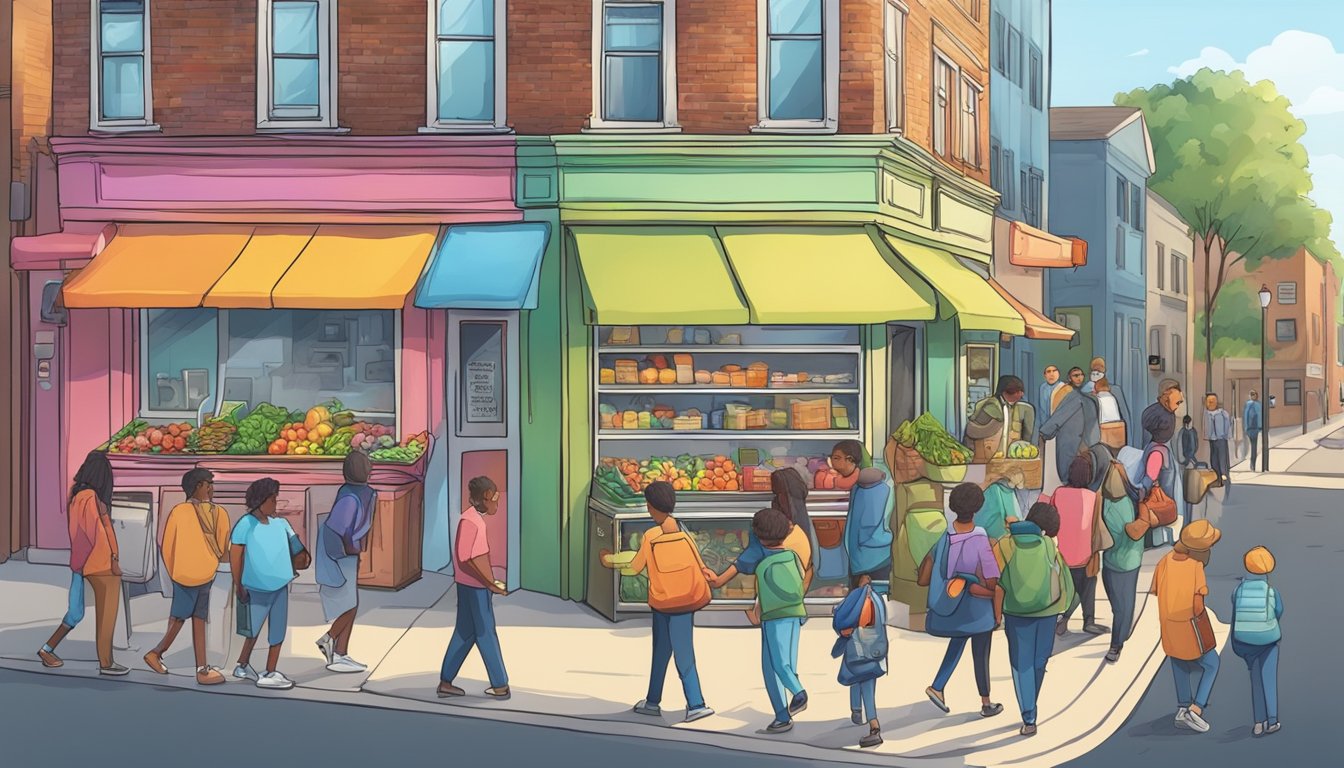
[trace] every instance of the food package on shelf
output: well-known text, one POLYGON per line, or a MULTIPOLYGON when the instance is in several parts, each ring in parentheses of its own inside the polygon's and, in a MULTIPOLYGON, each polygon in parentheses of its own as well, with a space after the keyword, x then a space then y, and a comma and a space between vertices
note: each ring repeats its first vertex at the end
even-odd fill
POLYGON ((673 358, 675 373, 675 383, 681 385, 697 384, 697 378, 693 363, 693 357, 688 354, 676 354, 673 358))
POLYGON ((841 374, 828 374, 823 376, 823 383, 830 385, 848 385, 853 383, 853 375, 849 373, 841 374))
POLYGON ((652 409, 653 416, 659 419, 666 419, 673 418, 677 415, 675 409, 670 406, 663 404, 655 404, 652 409))
POLYGON ((701 429, 702 420, 698 415, 694 416, 683 415, 675 418, 673 422, 673 429, 679 431, 688 431, 701 429))
POLYGON ((833 427, 838 430, 848 430, 852 429, 851 423, 849 419, 847 407, 833 403, 832 408, 832 417, 833 427))
POLYGON ((722 336, 719 342, 720 345, 741 345, 742 343, 741 333, 729 333, 722 336))
POLYGON ((659 370, 649 367, 640 370, 638 374, 640 384, 645 385, 656 385, 659 381, 659 370))
POLYGON ((622 429, 639 429, 639 414, 634 411, 624 411, 622 414, 622 429))
POLYGON ((608 345, 638 345, 640 342, 639 330, 637 326, 614 326, 608 338, 608 345))
POLYGON ((708 345, 713 343, 710 330, 706 328, 694 328, 692 338, 695 345, 708 345))
POLYGON ((731 377, 729 373, 721 371, 716 371, 711 374, 711 382, 714 386, 721 387, 728 387, 731 383, 731 377))
POLYGON ((638 362, 632 359, 617 359, 614 364, 614 375, 616 384, 639 384, 639 367, 638 362))
POLYGON ((599 375, 599 385, 616 384, 616 371, 612 368, 601 368, 599 375))
POLYGON ((761 409, 753 409, 747 413, 746 425, 747 429, 766 429, 769 424, 769 411, 761 409))
POLYGON ((599 404, 599 412, 600 428, 608 430, 615 428, 614 423, 616 412, 615 408, 608 404, 599 404))
POLYGON ((832 421, 831 404, 830 396, 807 400, 796 400, 792 402, 790 410, 791 414, 790 429, 800 431, 830 430, 832 421))
POLYGON ((789 412, 782 409, 769 409, 769 429, 787 429, 789 422, 789 412))
POLYGON ((771 490, 770 480, 771 472, 763 466, 747 466, 742 469, 742 487, 744 491, 767 492, 771 490))
POLYGON ((748 372, 741 370, 729 372, 730 382, 730 386, 737 388, 744 388, 748 386, 748 372))
POLYGON ((637 414, 638 429, 647 430, 652 428, 651 424, 652 414, 648 411, 642 411, 637 414))
POLYGON ((698 370, 694 372, 693 383, 699 385, 708 385, 714 383, 713 374, 706 370, 698 370))
POLYGON ((653 354, 646 357, 648 364, 659 370, 664 369, 669 367, 666 355, 662 354, 653 354))
POLYGON ((676 370, 671 368, 658 369, 658 383, 661 385, 674 385, 678 383, 678 379, 676 370))
POLYGON ((670 345, 680 345, 684 343, 684 329, 679 327, 669 328, 666 337, 666 343, 670 345))
POLYGON ((746 376, 746 386, 754 388, 763 388, 767 386, 769 381, 769 369, 767 364, 763 362, 753 362, 747 367, 746 376))
POLYGON ((739 467, 746 466, 755 466, 761 464, 761 453, 759 449, 755 448, 747 448, 743 447, 738 449, 737 456, 737 464, 739 467))

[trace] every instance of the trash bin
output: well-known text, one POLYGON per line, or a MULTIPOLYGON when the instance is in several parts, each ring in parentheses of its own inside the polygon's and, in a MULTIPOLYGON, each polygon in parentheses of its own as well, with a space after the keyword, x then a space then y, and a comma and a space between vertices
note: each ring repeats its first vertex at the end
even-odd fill
POLYGON ((130 610, 129 585, 147 583, 154 575, 154 562, 156 551, 153 540, 152 509, 152 498, 146 493, 114 494, 109 514, 117 540, 120 566, 122 571, 122 605, 119 611, 114 638, 114 647, 123 650, 135 650, 131 645, 131 637, 134 625, 130 610))

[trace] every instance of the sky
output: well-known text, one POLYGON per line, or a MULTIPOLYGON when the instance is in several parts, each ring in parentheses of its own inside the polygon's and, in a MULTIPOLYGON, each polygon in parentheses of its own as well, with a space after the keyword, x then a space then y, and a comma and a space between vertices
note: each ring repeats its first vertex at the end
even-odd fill
POLYGON ((1293 104, 1294 113, 1308 125, 1303 141, 1308 151, 1315 190, 1310 197, 1334 215, 1333 239, 1344 249, 1344 0, 1053 0, 1052 102, 1053 106, 1110 105, 1116 93, 1176 79, 1203 68, 1243 70, 1251 81, 1270 79, 1293 104))

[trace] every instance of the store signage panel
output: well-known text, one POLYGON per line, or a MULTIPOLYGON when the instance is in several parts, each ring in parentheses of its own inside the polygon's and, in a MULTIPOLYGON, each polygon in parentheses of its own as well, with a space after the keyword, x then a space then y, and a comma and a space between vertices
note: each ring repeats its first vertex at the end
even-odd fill
POLYGON ((507 327, 504 322, 484 321, 465 322, 460 323, 459 338, 458 426, 457 431, 458 436, 501 436, 505 435, 506 405, 505 339, 507 327))

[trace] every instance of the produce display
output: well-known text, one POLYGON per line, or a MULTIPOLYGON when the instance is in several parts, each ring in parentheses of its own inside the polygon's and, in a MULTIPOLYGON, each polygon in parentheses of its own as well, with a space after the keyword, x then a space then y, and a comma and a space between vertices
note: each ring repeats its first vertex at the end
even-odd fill
POLYGON ((371 452, 370 456, 375 462, 414 463, 428 448, 429 436, 427 432, 423 432, 407 438, 398 446, 380 448, 371 452))
POLYGON ((303 418, 302 414, 292 418, 290 411, 268 403, 261 403, 252 412, 238 422, 238 434, 226 452, 231 455, 252 455, 269 453, 268 447, 276 441, 283 426, 289 423, 303 418))
POLYGON ((720 454, 707 459, 689 454, 684 454, 675 458, 655 457, 640 461, 632 459, 606 459, 599 467, 596 478, 599 484, 611 487, 620 496, 635 496, 652 482, 663 481, 671 483, 676 491, 736 491, 741 489, 738 469, 732 460, 720 454), (624 487, 614 484, 618 477, 624 487))
POLYGON ((116 453, 153 454, 164 454, 185 453, 189 438, 193 432, 193 427, 187 423, 175 423, 164 425, 152 425, 145 421, 136 419, 128 424, 112 436, 105 450, 116 453))
POLYGON ((1039 455, 1039 450, 1037 446, 1025 441, 1016 441, 1009 445, 1006 455, 1002 451, 995 453, 995 458, 1024 459, 1036 459, 1039 455))
POLYGON ((599 371, 599 385, 631 385, 734 388, 782 388, 811 385, 840 387, 853 385, 854 373, 811 374, 807 372, 795 372, 771 371, 766 363, 758 361, 746 365, 736 364, 723 364, 717 370, 697 369, 691 354, 651 354, 641 360, 627 358, 614 360, 612 367, 602 367, 599 371))
POLYGON ((893 434, 897 442, 918 452, 927 463, 944 466, 968 464, 971 458, 971 452, 951 435, 930 413, 926 412, 913 421, 904 421, 893 434))
POLYGON ((206 453, 222 453, 229 447, 238 431, 237 425, 226 418, 209 419, 201 428, 192 434, 196 441, 189 440, 189 447, 193 452, 206 453))
POLYGON ((609 403, 601 402, 598 407, 599 427, 602 431, 621 430, 720 430, 728 431, 769 430, 818 431, 853 429, 848 408, 828 396, 794 399, 787 408, 753 407, 744 403, 727 403, 707 413, 698 408, 690 408, 680 411, 668 405, 656 404, 622 410, 609 403))

